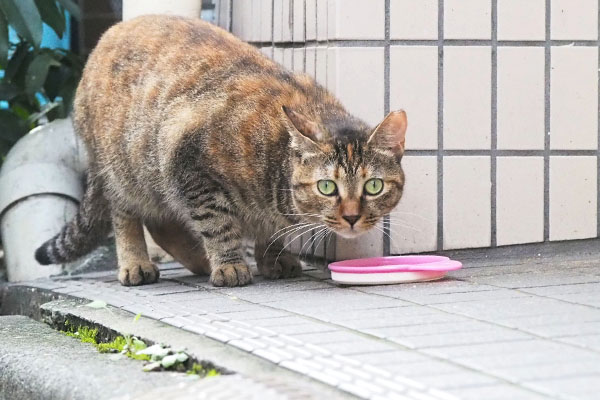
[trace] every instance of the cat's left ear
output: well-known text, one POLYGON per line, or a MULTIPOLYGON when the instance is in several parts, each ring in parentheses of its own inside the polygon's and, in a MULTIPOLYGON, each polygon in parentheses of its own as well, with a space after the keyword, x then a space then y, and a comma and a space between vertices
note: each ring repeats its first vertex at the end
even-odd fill
POLYGON ((321 142, 325 136, 319 125, 305 116, 285 106, 282 106, 282 110, 285 116, 289 132, 292 138, 292 144, 297 147, 301 147, 305 148, 310 147, 319 148, 318 142, 321 142))
POLYGON ((390 112, 386 117, 375 129, 369 138, 368 143, 383 149, 392 151, 395 155, 400 156, 404 153, 405 145, 405 138, 407 127, 407 116, 404 110, 390 112))

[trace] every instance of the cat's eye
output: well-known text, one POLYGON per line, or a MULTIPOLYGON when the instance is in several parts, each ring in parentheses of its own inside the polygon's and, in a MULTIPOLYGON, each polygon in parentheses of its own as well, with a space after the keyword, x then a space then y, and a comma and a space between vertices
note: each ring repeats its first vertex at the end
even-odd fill
POLYGON ((383 185, 383 180, 378 178, 372 178, 367 181, 364 186, 364 191, 369 195, 376 195, 380 193, 383 189, 384 183, 383 185))
POLYGON ((335 183, 331 180, 319 180, 317 183, 317 187, 320 193, 327 196, 331 196, 336 194, 337 192, 337 188, 335 183))

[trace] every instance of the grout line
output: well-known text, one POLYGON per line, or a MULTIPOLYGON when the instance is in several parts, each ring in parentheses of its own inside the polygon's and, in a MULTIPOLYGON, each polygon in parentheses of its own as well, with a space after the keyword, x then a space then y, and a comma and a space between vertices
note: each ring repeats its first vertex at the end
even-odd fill
MULTIPOLYGON (((326 39, 324 40, 308 40, 302 43, 290 41, 288 42, 278 42, 275 47, 297 47, 327 45, 328 44, 332 47, 384 47, 388 42, 386 39, 382 40, 335 39, 331 40, 326 39)), ((538 41, 501 41, 497 40, 495 44, 499 47, 546 47, 547 45, 554 46, 595 47, 600 46, 600 40, 560 40, 538 41)), ((492 40, 450 39, 443 39, 443 46, 491 46, 494 44, 492 40)), ((416 46, 435 46, 439 45, 440 40, 393 40, 389 39, 389 45, 416 46)), ((255 42, 250 41, 249 43, 258 46, 262 46, 270 43, 257 41, 255 42)))
MULTIPOLYGON (((319 20, 318 18, 319 2, 315 0, 315 34, 317 39, 319 35, 319 20)), ((319 59, 318 55, 319 53, 317 48, 315 48, 315 72, 314 76, 316 82, 318 71, 318 59, 319 59)), ((325 81, 323 85, 328 90, 327 79, 328 75, 327 70, 328 70, 327 59, 325 57, 325 81)), ((315 245, 314 240, 311 245, 311 253, 312 257, 315 257, 315 245)), ((311 238, 315 234, 316 230, 314 228, 311 232, 311 238)), ((326 38, 325 42, 327 42, 328 36, 327 28, 325 34, 326 38)), ((328 25, 328 21, 329 23, 327 16, 324 19, 328 25)), ((326 10, 330 7, 326 4, 326 10)), ((325 49, 326 57, 328 51, 325 49)), ((325 48, 327 49, 327 44, 325 48)))
POLYGON ((443 115, 443 101, 444 69, 444 0, 438 0, 438 38, 437 42, 438 52, 438 97, 437 101, 438 111, 438 125, 437 130, 438 148, 436 152, 437 160, 437 227, 437 250, 440 251, 444 248, 444 203, 443 189, 444 183, 443 178, 444 156, 443 125, 444 120, 443 115))
MULTIPOLYGON (((384 57, 384 114, 386 117, 390 110, 390 0, 385 0, 385 36, 384 57)), ((390 227, 390 215, 385 215, 383 221, 383 231, 382 235, 383 245, 383 255, 387 256, 391 254, 391 239, 390 235, 392 234, 390 227), (387 234, 383 233, 387 232, 387 234)))
POLYGON ((306 44, 307 21, 306 4, 306 0, 303 0, 303 17, 304 21, 303 42, 304 42, 303 49, 304 47, 303 56, 303 72, 306 73, 306 47, 305 42, 306 44))
POLYGON ((545 0, 545 63, 544 78, 545 82, 544 97, 545 104, 544 119, 544 196, 544 241, 549 241, 550 237, 549 205, 550 197, 550 128, 550 106, 550 95, 551 85, 550 81, 551 67, 551 45, 550 41, 551 31, 551 0, 545 0))
POLYGON ((231 32, 232 32, 233 19, 233 1, 235 0, 229 0, 229 11, 228 9, 229 16, 229 20, 227 23, 228 31, 231 32))
POLYGON ((270 43, 268 42, 267 41, 268 45, 272 47, 271 52, 271 58, 274 59, 274 54, 275 40, 274 35, 275 37, 274 26, 275 17, 274 13, 275 9, 274 6, 275 0, 271 0, 271 39, 270 43))
MULTIPOLYGON (((597 122, 598 133, 597 144, 598 148, 597 165, 597 171, 596 190, 597 198, 596 196, 597 206, 597 229, 596 236, 600 235, 600 113, 599 111, 597 122)), ((600 28, 598 34, 598 62, 597 66, 598 70, 598 104, 600 107, 600 28)), ((598 13, 597 20, 600 24, 600 0, 598 2, 598 13)))
POLYGON ((498 59, 497 38, 498 12, 498 0, 492 0, 491 9, 492 41, 491 50, 491 146, 490 169, 490 178, 491 182, 490 195, 490 202, 491 208, 490 212, 491 226, 490 247, 497 247, 497 152, 497 114, 498 68, 497 63, 498 59))
MULTIPOLYGON (((494 151, 496 156, 501 157, 513 156, 514 157, 542 157, 546 154, 546 150, 506 150, 498 149, 494 151)), ((480 150, 441 150, 440 152, 445 156, 491 156, 493 151, 482 149, 480 150)), ((600 151, 594 150, 550 150, 549 153, 552 156, 600 156, 600 151)), ((405 151, 405 156, 434 156, 440 153, 436 150, 417 150, 409 149, 405 151)))
MULTIPOLYGON (((294 16, 295 11, 294 2, 297 0, 288 0, 288 22, 290 34, 290 40, 294 43, 294 38, 295 30, 294 31, 295 14, 294 16)), ((296 55, 292 48, 291 55, 291 64, 288 69, 295 72, 295 65, 294 60, 296 55)))

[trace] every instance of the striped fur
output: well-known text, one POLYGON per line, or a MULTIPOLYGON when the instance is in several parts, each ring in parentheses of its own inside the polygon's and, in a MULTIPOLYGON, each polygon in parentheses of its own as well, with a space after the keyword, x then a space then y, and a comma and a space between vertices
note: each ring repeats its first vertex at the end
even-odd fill
POLYGON ((160 16, 146 16, 116 25, 106 32, 89 58, 77 92, 74 110, 74 126, 87 145, 93 164, 88 173, 100 187, 90 186, 77 219, 65 227, 61 233, 38 250, 40 262, 62 262, 89 251, 106 227, 98 222, 94 229, 81 229, 85 221, 111 221, 116 238, 120 282, 126 286, 156 282, 159 271, 148 259, 142 228, 144 224, 158 243, 193 272, 210 273, 212 284, 219 286, 245 285, 253 279, 242 257, 242 239, 256 239, 256 260, 262 275, 272 279, 299 275, 300 262, 284 250, 283 239, 287 233, 294 236, 312 228, 353 237, 368 230, 399 202, 405 178, 400 165, 406 124, 404 113, 391 114, 375 131, 345 111, 341 104, 308 76, 292 74, 225 31, 199 20, 160 16), (387 182, 382 195, 366 198, 362 189, 365 181, 376 175, 387 182), (339 196, 321 196, 316 187, 318 179, 333 179, 339 184, 339 196), (351 209, 361 213, 361 218, 352 228, 344 219, 344 213, 351 209), (63 254, 52 247, 66 248, 67 242, 73 248, 63 254), (89 231, 85 241, 72 239, 89 231))
POLYGON ((86 254, 95 248, 101 240, 105 238, 110 231, 110 215, 107 202, 103 195, 101 183, 98 178, 88 175, 87 186, 78 211, 73 220, 68 223, 58 234, 38 248, 35 253, 36 260, 42 265, 57 264, 72 261, 86 254))

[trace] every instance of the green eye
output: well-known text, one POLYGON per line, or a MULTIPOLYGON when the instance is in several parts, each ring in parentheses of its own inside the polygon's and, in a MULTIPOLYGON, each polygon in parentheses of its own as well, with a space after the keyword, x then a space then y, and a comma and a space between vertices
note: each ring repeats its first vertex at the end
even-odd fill
POLYGON ((374 178, 369 180, 365 183, 364 188, 365 192, 370 195, 376 195, 380 193, 383 189, 383 180, 378 178, 374 178))
POLYGON ((327 196, 331 196, 335 194, 336 194, 337 190, 336 184, 331 180, 321 180, 317 182, 317 186, 320 193, 327 196))

